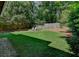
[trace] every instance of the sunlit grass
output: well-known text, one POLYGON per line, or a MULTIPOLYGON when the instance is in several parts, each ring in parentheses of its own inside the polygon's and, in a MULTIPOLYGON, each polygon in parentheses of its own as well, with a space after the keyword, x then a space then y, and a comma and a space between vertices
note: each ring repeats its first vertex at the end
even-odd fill
POLYGON ((4 34, 4 36, 2 33, 0 37, 6 37, 10 39, 8 40, 10 40, 17 51, 17 54, 18 52, 20 56, 70 56, 70 54, 67 54, 71 52, 69 50, 70 48, 65 39, 66 38, 61 38, 61 37, 63 34, 59 32, 44 31, 29 32, 25 31, 15 31, 17 32, 12 32, 8 34, 4 34))

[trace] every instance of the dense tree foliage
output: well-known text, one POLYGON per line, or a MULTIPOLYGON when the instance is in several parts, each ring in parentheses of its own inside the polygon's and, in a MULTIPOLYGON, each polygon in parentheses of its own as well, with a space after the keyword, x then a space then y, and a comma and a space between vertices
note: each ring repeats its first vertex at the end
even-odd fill
POLYGON ((32 2, 26 1, 22 1, 24 2, 17 1, 13 2, 12 0, 12 2, 9 1, 5 2, 3 9, 1 13, 1 19, 4 18, 5 20, 5 22, 3 20, 4 25, 5 23, 6 21, 6 27, 11 30, 11 27, 15 29, 16 28, 17 30, 19 26, 20 27, 22 27, 18 29, 27 28, 26 29, 33 27, 35 25, 43 25, 45 23, 54 23, 59 22, 64 24, 64 22, 65 24, 68 18, 67 16, 68 16, 70 10, 67 9, 69 6, 70 5, 78 2, 72 2, 58 1, 44 1, 46 2, 42 1, 37 2, 35 1, 30 1, 32 2), (22 25, 19 25, 19 21, 20 23, 22 25), (15 24, 16 23, 18 24, 15 24))
POLYGON ((71 46, 72 49, 77 56, 79 56, 79 3, 75 3, 71 5, 70 4, 70 9, 69 20, 68 21, 70 29, 72 33, 72 37, 70 42, 71 46))
POLYGON ((32 17, 32 13, 31 10, 32 10, 32 5, 31 2, 16 2, 16 1, 15 2, 5 2, 5 4, 3 10, 1 14, 2 17, 5 17, 7 20, 6 20, 8 22, 8 24, 10 24, 10 25, 13 24, 15 22, 15 23, 18 22, 18 25, 16 26, 15 25, 12 25, 15 26, 16 29, 18 29, 17 26, 19 27, 22 27, 23 26, 24 28, 30 28, 32 26, 32 23, 33 22, 31 18, 32 17), (23 26, 23 24, 22 23, 25 23, 26 22, 27 25, 23 26), (19 22, 21 22, 21 25, 19 25, 19 22), (8 21, 9 21, 9 22, 8 21), (26 21, 27 21, 27 22, 26 21), (29 23, 29 24, 28 24, 29 23))

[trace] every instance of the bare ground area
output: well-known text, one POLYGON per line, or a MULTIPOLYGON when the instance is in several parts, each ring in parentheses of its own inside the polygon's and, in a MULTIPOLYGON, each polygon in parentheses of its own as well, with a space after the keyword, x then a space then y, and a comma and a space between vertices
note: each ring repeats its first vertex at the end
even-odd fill
POLYGON ((72 35, 72 33, 67 31, 70 29, 67 27, 63 27, 61 28, 57 28, 49 29, 49 31, 58 32, 60 32, 64 34, 64 36, 69 37, 73 36, 72 35))

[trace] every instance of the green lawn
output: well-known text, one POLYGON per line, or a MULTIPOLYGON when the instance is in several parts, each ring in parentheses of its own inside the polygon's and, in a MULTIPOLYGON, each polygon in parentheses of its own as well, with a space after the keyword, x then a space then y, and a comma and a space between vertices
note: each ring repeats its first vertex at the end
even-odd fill
POLYGON ((65 56, 72 56, 70 51, 69 50, 70 48, 65 39, 65 38, 60 37, 64 35, 61 33, 54 32, 48 31, 33 32, 21 31, 18 32, 13 32, 8 34, 4 33, 6 34, 1 34, 0 37, 5 37, 9 38, 9 39, 13 45, 20 57, 21 56, 49 56, 47 57, 52 56, 62 56, 60 57, 65 56))

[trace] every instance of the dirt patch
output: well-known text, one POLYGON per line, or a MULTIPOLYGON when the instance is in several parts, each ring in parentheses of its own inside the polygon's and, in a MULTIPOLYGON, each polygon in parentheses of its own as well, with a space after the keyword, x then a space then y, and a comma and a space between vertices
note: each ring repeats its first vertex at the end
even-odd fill
POLYGON ((63 27, 61 28, 56 28, 48 29, 49 31, 60 32, 65 32, 69 30, 69 28, 67 27, 63 27))
POLYGON ((63 28, 59 28, 47 29, 50 31, 56 32, 60 32, 64 34, 64 36, 69 37, 73 36, 72 35, 72 33, 67 31, 70 29, 67 27, 61 27, 63 28))

